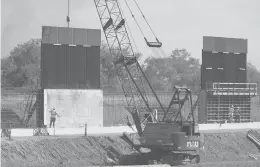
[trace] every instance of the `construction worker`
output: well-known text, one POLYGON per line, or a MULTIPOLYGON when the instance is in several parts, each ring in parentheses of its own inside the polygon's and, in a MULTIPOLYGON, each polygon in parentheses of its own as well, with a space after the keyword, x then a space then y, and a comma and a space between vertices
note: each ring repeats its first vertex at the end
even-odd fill
POLYGON ((233 121, 234 110, 234 106, 232 104, 229 108, 229 122, 232 123, 233 121))
POLYGON ((53 124, 53 129, 55 126, 56 116, 60 117, 56 111, 55 108, 51 109, 49 112, 51 113, 50 122, 50 129, 52 124, 53 124))
POLYGON ((238 105, 237 108, 235 111, 234 118, 235 116, 235 122, 238 123, 240 122, 240 107, 238 105))

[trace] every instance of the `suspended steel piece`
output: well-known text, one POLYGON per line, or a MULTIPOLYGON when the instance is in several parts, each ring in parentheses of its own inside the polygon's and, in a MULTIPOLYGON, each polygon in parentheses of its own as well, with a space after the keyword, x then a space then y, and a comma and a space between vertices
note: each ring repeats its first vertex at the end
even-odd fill
POLYGON ((143 36, 148 47, 153 48, 160 48, 162 45, 163 44, 159 41, 151 27, 144 15, 136 1, 135 2, 135 3, 137 6, 139 10, 142 15, 143 18, 153 34, 156 40, 155 42, 149 42, 145 36, 144 33, 136 19, 128 3, 127 4, 127 0, 125 0, 125 2, 132 16, 132 17, 135 21, 140 31, 143 36))
POLYGON ((147 46, 152 47, 160 48, 162 45, 162 44, 156 37, 156 42, 149 42, 146 38, 145 36, 144 38, 146 42, 147 46))

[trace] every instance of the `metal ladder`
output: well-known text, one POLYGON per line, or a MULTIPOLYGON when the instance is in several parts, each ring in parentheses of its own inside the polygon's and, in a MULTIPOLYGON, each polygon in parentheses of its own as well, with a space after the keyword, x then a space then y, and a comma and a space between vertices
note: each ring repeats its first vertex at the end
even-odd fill
POLYGON ((26 127, 28 127, 28 124, 34 111, 33 107, 34 109, 35 107, 34 108, 35 102, 33 105, 34 99, 34 98, 36 95, 36 93, 34 89, 31 89, 28 96, 25 107, 24 113, 24 117, 23 122, 26 127))

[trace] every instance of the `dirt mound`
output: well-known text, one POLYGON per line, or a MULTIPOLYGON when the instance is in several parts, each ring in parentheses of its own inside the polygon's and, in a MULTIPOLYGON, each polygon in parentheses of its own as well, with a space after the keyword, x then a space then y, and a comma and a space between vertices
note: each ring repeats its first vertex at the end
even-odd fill
POLYGON ((117 162, 120 155, 132 152, 130 146, 126 145, 124 141, 119 137, 91 137, 63 138, 59 138, 51 139, 51 136, 49 139, 33 140, 24 140, 2 141, 1 144, 1 152, 2 166, 16 166, 17 164, 27 166, 37 166, 41 165, 44 166, 67 165, 71 164, 80 163, 87 165, 106 164, 113 161, 117 162))
MULTIPOLYGON (((1 141, 1 150, 2 166, 76 166, 84 165, 83 166, 106 164, 118 162, 121 155, 128 155, 134 152, 131 148, 121 137, 112 136, 110 137, 68 137, 64 137, 56 138, 52 137, 44 138, 37 138, 25 140, 1 141)), ((205 147, 203 151, 201 151, 201 163, 207 163, 218 162, 218 163, 242 161, 256 161, 252 158, 252 154, 260 160, 260 152, 253 143, 249 141, 246 137, 247 132, 236 132, 230 133, 211 133, 205 134, 205 147)), ((260 134, 260 130, 254 133, 260 134)))
MULTIPOLYGON (((211 133, 205 134, 205 147, 203 151, 201 151, 201 159, 203 162, 214 161, 218 162, 223 161, 243 161, 252 160, 252 155, 255 155, 259 157, 258 159, 260 159, 259 154, 260 156, 260 151, 252 142, 248 140, 246 136, 248 132, 230 132, 228 133, 214 133, 216 134, 211 133)), ((256 131, 254 132, 260 134, 260 130, 256 131)))
POLYGON ((253 137, 256 137, 259 141, 260 139, 260 130, 256 131, 251 131, 249 132, 255 136, 253 137))

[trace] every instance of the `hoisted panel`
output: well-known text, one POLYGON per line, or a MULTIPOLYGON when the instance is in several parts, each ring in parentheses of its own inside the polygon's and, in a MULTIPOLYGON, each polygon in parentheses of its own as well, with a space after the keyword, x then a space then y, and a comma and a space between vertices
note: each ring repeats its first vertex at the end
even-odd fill
POLYGON ((156 37, 156 42, 147 42, 149 41, 145 38, 147 37, 144 37, 145 40, 147 45, 150 47, 154 47, 159 48, 163 45, 162 44, 156 37))

